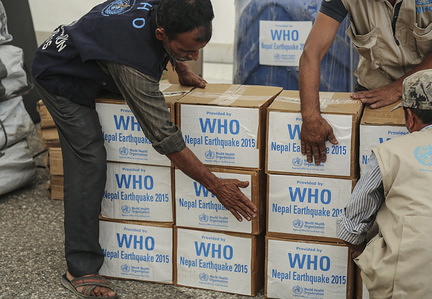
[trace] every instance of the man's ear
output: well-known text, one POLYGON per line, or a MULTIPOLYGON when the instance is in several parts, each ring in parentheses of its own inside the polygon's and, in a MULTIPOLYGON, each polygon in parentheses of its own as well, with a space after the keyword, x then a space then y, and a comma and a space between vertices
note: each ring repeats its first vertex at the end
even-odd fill
POLYGON ((407 128, 410 133, 416 130, 418 130, 418 127, 417 129, 419 119, 417 117, 409 108, 405 110, 407 110, 407 114, 406 125, 407 128))
POLYGON ((156 37, 157 39, 162 41, 163 40, 167 37, 166 33, 164 28, 160 27, 157 27, 156 31, 155 32, 156 37))

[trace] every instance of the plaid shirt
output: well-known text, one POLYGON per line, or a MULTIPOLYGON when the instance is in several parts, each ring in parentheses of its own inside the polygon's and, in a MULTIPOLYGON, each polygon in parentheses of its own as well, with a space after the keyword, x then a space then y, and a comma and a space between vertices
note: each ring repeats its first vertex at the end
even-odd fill
POLYGON ((159 89, 159 81, 130 67, 116 63, 107 61, 99 61, 99 65, 107 72, 111 75, 127 103, 137 119, 145 135, 151 142, 155 150, 161 154, 167 154, 180 151, 186 147, 181 131, 176 125, 171 122, 168 108, 163 94, 159 89))

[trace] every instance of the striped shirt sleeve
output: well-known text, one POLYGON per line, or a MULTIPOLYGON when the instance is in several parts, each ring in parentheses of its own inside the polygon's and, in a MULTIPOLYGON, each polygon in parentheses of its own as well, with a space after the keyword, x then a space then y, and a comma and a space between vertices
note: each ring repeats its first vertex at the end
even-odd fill
POLYGON ((337 238, 355 245, 362 243, 366 238, 367 231, 372 227, 377 213, 381 205, 385 198, 383 186, 382 177, 377 160, 373 152, 372 152, 364 173, 357 183, 345 208, 342 216, 337 221, 337 238))

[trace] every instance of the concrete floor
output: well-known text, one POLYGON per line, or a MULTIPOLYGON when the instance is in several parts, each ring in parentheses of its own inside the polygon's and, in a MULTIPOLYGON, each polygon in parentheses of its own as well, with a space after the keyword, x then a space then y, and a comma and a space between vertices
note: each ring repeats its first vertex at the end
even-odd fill
MULTIPOLYGON (((63 222, 63 202, 59 200, 50 200, 46 186, 49 176, 48 170, 44 166, 43 160, 46 154, 42 154, 34 159, 38 167, 36 176, 32 184, 28 186, 5 195, 0 196, 0 299, 29 298, 74 298, 73 294, 60 285, 61 275, 65 273, 63 222)), ((250 297, 203 290, 148 282, 119 280, 111 280, 121 298, 228 298, 248 298, 250 297)), ((33 154, 39 153, 43 150, 36 130, 28 139, 33 154)), ((262 291, 254 298, 263 298, 263 289, 262 291)))

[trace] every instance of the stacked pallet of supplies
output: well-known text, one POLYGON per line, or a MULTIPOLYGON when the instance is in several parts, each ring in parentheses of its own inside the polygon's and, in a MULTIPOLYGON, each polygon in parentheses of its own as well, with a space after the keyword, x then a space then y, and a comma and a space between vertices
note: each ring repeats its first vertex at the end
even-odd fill
POLYGON ((58 132, 53 119, 47 109, 42 100, 39 100, 37 104, 37 110, 40 116, 40 126, 38 131, 42 144, 43 148, 47 149, 48 153, 46 161, 47 168, 49 169, 50 179, 47 185, 47 188, 50 192, 51 199, 58 199, 63 200, 63 162, 58 132))
MULTIPOLYGON (((405 125, 405 118, 403 109, 391 111, 395 105, 383 107, 376 109, 371 109, 370 107, 366 106, 363 113, 360 124, 359 158, 360 172, 360 176, 364 175, 365 170, 367 163, 368 163, 372 148, 390 139, 403 136, 409 133, 405 125)), ((369 295, 368 291, 362 281, 360 268, 356 267, 356 275, 357 279, 356 286, 356 299, 368 299, 369 295)))
POLYGON ((175 170, 175 285, 253 296, 263 287, 264 267, 265 193, 264 161, 266 109, 283 88, 276 87, 221 84, 210 84, 204 89, 196 89, 177 102, 177 123, 181 128, 187 145, 194 153, 216 176, 226 179, 237 179, 241 181, 249 181, 249 186, 241 190, 257 207, 257 217, 251 221, 238 222, 234 216, 220 204, 218 200, 202 185, 186 176, 179 169, 175 170))
MULTIPOLYGON (((100 243, 105 256, 104 264, 100 270, 100 274, 108 277, 148 281, 169 284, 173 284, 173 227, 174 221, 173 186, 173 166, 167 157, 156 152, 153 148, 150 141, 145 137, 139 124, 133 113, 122 98, 104 96, 96 100, 96 109, 99 115, 107 153, 107 181, 101 206, 100 227, 100 243)), ((193 89, 178 84, 160 83, 160 89, 164 94, 171 117, 171 121, 175 123, 174 103, 193 89)))
POLYGON ((363 106, 360 102, 351 100, 348 93, 320 92, 321 114, 330 124, 339 143, 334 145, 327 141, 327 161, 318 165, 308 163, 306 157, 301 154, 300 131, 302 120, 300 110, 299 92, 284 90, 268 108, 266 171, 268 177, 267 194, 267 211, 265 296, 269 298, 281 298, 301 296, 303 298, 353 298, 355 277, 353 263, 350 257, 349 250, 336 235, 336 222, 349 198, 358 177, 358 129, 363 106))

